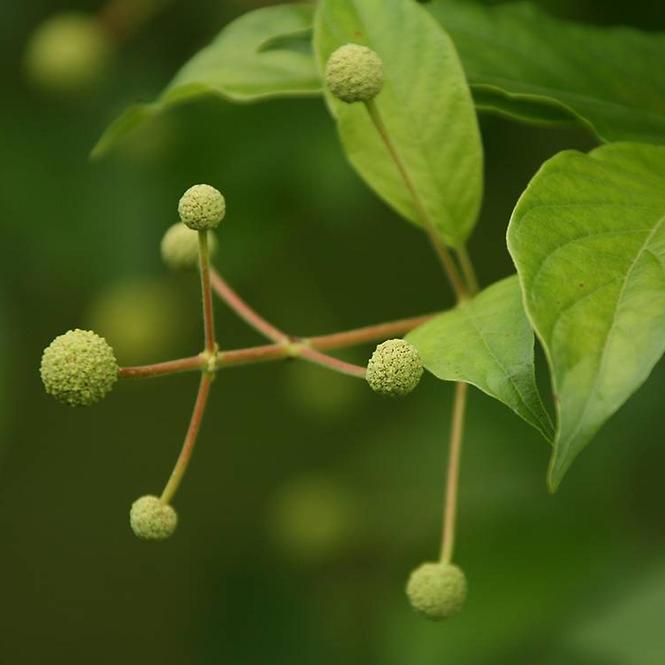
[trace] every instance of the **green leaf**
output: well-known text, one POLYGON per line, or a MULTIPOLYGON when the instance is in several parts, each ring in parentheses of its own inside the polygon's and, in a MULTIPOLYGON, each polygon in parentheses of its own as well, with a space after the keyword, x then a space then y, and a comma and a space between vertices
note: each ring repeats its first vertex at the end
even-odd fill
POLYGON ((665 60, 665 34, 644 32, 624 27, 600 27, 578 24, 553 18, 530 3, 514 3, 488 7, 466 0, 437 0, 426 6, 449 32, 458 50, 479 108, 493 110, 519 120, 548 123, 576 119, 606 141, 630 140, 657 143, 665 143, 665 78, 662 74, 662 65, 665 60))
POLYGON ((524 311, 519 283, 515 275, 489 286, 470 301, 463 303, 455 309, 437 316, 410 333, 407 338, 419 351, 426 369, 442 380, 467 382, 502 402, 539 431, 551 442, 553 435, 551 420, 542 403, 535 380, 534 357, 534 336, 524 311))
POLYGON ((131 106, 108 127, 93 151, 93 157, 102 155, 131 131, 150 118, 179 104, 209 95, 233 102, 244 103, 277 97, 320 95, 320 81, 310 49, 294 48, 287 37, 291 37, 294 43, 311 28, 313 7, 307 4, 291 4, 264 8, 247 13, 226 26, 212 43, 194 56, 178 73, 155 103, 131 106), (278 37, 287 40, 281 46, 278 37))
MULTIPOLYGON (((590 26, 555 19, 528 3, 512 3, 488 7, 466 0, 439 0, 425 6, 446 29, 458 50, 478 110, 498 113, 519 121, 538 124, 583 124, 605 141, 630 140, 665 143, 665 79, 659 73, 665 54, 665 34, 641 32, 633 29, 590 26)), ((210 94, 232 102, 248 102, 283 96, 313 96, 322 91, 310 44, 313 14, 312 5, 296 4, 259 9, 237 19, 221 32, 217 40, 189 62, 156 103, 132 106, 106 130, 93 153, 100 156, 134 128, 176 104, 210 94)))
MULTIPOLYGON (((462 245, 475 224, 482 196, 482 151, 475 112, 459 59, 449 37, 423 8, 411 0, 322 0, 316 13, 314 44, 320 69, 324 69, 329 55, 339 46, 351 42, 369 46, 383 59, 386 76, 385 85, 375 101, 390 136, 433 226, 447 244, 456 247, 462 245)), ((421 223, 412 197, 372 122, 363 104, 344 104, 326 93, 327 102, 336 119, 342 142, 351 163, 377 194, 411 222, 421 223)))
POLYGON ((507 241, 522 284, 527 313, 545 349, 551 371, 558 416, 558 428, 549 473, 549 486, 555 490, 575 457, 584 448, 599 428, 643 382, 665 349, 665 147, 620 143, 599 148, 587 155, 572 151, 562 152, 544 164, 521 197, 511 219, 507 241))

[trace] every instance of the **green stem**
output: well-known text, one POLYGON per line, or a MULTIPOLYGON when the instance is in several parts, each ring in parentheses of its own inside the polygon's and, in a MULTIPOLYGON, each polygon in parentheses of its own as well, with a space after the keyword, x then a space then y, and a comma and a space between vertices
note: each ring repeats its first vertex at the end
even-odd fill
POLYGON ((474 267, 467 249, 464 245, 457 250, 457 253, 464 276, 470 295, 475 295, 479 290, 479 285, 474 267))
POLYGON ((438 236, 434 225, 412 181, 407 169, 392 140, 376 104, 374 100, 369 100, 365 105, 371 119, 400 174, 413 200, 414 206, 421 223, 427 234, 433 247, 436 252, 458 300, 466 299, 467 292, 466 287, 457 267, 448 249, 438 236))
POLYGON ((203 311, 203 316, 205 336, 205 348, 207 352, 211 356, 217 352, 217 346, 215 336, 214 319, 211 286, 210 281, 209 250, 208 245, 208 236, 207 231, 198 231, 199 249, 199 262, 203 311))
POLYGON ((443 528, 441 552, 441 561, 449 564, 452 560, 454 549, 456 524, 460 461, 463 438, 468 385, 460 382, 455 384, 455 390, 449 446, 449 455, 443 515, 443 528))

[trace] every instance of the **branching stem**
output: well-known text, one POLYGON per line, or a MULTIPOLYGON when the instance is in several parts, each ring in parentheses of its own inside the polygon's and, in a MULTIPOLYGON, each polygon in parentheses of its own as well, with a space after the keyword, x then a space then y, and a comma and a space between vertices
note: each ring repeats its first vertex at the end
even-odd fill
MULTIPOLYGON (((306 338, 292 338, 288 344, 279 343, 262 345, 240 349, 224 350, 217 353, 215 367, 219 368, 300 357, 322 365, 321 355, 338 363, 344 362, 323 354, 317 354, 316 359, 310 354, 303 354, 304 349, 317 350, 340 349, 375 341, 383 340, 394 335, 402 335, 432 318, 432 314, 396 320, 336 333, 306 338)), ((206 359, 200 355, 148 365, 121 368, 119 374, 120 378, 146 378, 204 369, 207 365, 206 359)), ((360 370, 355 366, 350 366, 356 368, 350 374, 360 376, 360 370)))
POLYGON ((290 339, 288 335, 271 324, 246 303, 229 285, 215 269, 211 267, 210 274, 212 288, 219 297, 230 306, 233 311, 242 319, 253 328, 267 338, 277 343, 289 343, 290 339))

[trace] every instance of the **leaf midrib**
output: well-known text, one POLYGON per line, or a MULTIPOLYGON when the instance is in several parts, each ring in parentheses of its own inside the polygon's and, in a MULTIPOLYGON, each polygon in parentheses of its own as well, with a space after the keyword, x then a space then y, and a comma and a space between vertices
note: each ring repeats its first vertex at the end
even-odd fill
POLYGON ((552 468, 561 456, 561 447, 565 447, 565 452, 568 452, 570 444, 578 435, 585 421, 592 399, 595 395, 606 362, 608 345, 616 327, 616 318, 632 273, 639 260, 646 251, 652 239, 665 221, 665 213, 656 222, 632 261, 624 279, 613 310, 612 320, 604 339, 595 377, 592 387, 587 393, 584 407, 572 433, 567 438, 564 444, 557 436, 557 445, 555 449, 552 468))
MULTIPOLYGON (((532 408, 525 399, 515 381, 514 374, 510 373, 493 351, 491 347, 486 340, 481 328, 476 324, 476 320, 472 313, 472 305, 464 306, 460 310, 479 337, 487 350, 490 356, 501 370, 513 388, 521 403, 534 419, 534 423, 538 423, 538 429, 549 441, 551 429, 551 423, 543 422, 539 416, 534 412, 532 408), (550 427, 546 427, 547 423, 550 427)), ((543 413, 547 413, 543 408, 543 413)))

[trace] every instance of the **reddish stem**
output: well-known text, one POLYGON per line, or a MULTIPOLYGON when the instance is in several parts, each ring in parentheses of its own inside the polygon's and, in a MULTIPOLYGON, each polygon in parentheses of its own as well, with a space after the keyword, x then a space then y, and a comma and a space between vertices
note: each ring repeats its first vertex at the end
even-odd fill
POLYGON ((405 334, 432 318, 435 314, 429 314, 416 317, 402 319, 368 326, 341 332, 304 338, 300 341, 314 348, 321 350, 340 348, 362 344, 368 342, 388 339, 388 338, 405 334))
POLYGON ((203 371, 191 419, 180 454, 169 479, 161 495, 161 500, 165 503, 170 503, 185 473, 193 452, 206 406, 212 380, 214 375, 203 371))
POLYGON ((289 342, 289 336, 271 324, 247 304, 228 284, 214 268, 210 268, 210 274, 211 284, 213 289, 221 299, 247 323, 256 330, 268 338, 278 343, 285 343, 289 342))
POLYGON ((334 370, 347 375, 360 378, 364 378, 366 373, 366 368, 353 364, 341 360, 307 347, 302 347, 298 356, 311 362, 334 370))
POLYGON ((199 369, 203 368, 205 363, 201 356, 194 356, 186 358, 178 359, 149 365, 119 368, 119 378, 145 378, 171 374, 199 369))
MULTIPOLYGON (((430 314, 373 325, 337 333, 300 339, 288 344, 269 344, 252 347, 222 351, 217 354, 217 367, 241 365, 288 358, 305 357, 307 351, 344 348, 373 341, 383 340, 392 336, 406 333, 430 319, 435 315, 430 314)), ((121 368, 119 374, 120 378, 139 378, 157 376, 203 368, 207 363, 199 356, 186 358, 149 365, 121 368)), ((316 362, 334 369, 338 369, 349 364, 325 354, 316 354, 316 362)), ((351 365, 354 369, 351 374, 360 375, 359 367, 351 365)), ((310 352, 308 360, 315 360, 310 352)))

